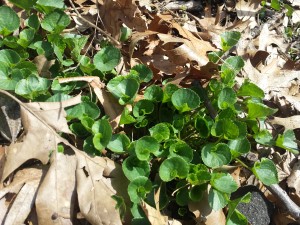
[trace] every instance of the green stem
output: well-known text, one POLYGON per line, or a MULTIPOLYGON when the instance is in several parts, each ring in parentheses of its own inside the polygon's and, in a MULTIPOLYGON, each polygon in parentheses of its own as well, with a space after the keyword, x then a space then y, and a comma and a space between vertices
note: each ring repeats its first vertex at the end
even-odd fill
POLYGON ((252 171, 250 167, 247 165, 241 160, 237 158, 236 157, 236 161, 238 161, 242 166, 251 171, 252 171))

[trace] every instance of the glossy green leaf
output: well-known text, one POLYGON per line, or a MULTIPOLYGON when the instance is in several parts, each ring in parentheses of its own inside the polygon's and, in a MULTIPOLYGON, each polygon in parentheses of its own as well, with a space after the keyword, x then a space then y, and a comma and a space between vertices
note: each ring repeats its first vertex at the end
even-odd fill
POLYGON ((37 0, 9 0, 9 2, 13 3, 15 5, 20 8, 27 10, 31 9, 35 4, 37 0))
POLYGON ((231 140, 228 143, 228 145, 231 151, 232 156, 235 158, 243 154, 245 154, 249 152, 251 148, 251 145, 247 138, 237 138, 239 139, 231 140))
POLYGON ((94 120, 94 119, 88 116, 82 116, 80 119, 80 120, 82 124, 85 128, 85 129, 91 133, 92 133, 92 127, 95 121, 94 120))
POLYGON ((150 180, 146 177, 144 177, 140 176, 131 181, 129 185, 128 186, 128 192, 130 199, 133 203, 138 203, 145 198, 146 198, 147 194, 150 193, 150 192, 152 188, 152 184, 150 180))
POLYGON ((183 159, 180 157, 174 156, 176 157, 172 157, 165 160, 163 162, 160 166, 159 171, 159 175, 162 180, 166 182, 170 181, 176 178, 178 178, 182 179, 187 177, 189 170, 189 166, 187 162, 183 159))
POLYGON ((193 150, 188 144, 183 141, 178 141, 170 146, 169 151, 170 155, 169 155, 170 157, 177 156, 182 157, 185 161, 190 162, 193 158, 193 150))
POLYGON ((296 142, 296 138, 293 130, 287 130, 282 134, 283 135, 279 134, 276 140, 276 146, 280 147, 289 151, 295 154, 299 154, 299 151, 298 146, 296 142))
POLYGON ((273 137, 271 133, 267 130, 262 130, 258 132, 259 133, 254 134, 255 141, 260 144, 267 145, 273 145, 274 143, 273 137))
POLYGON ((47 79, 33 75, 31 75, 25 79, 20 80, 16 85, 15 89, 15 93, 29 99, 33 99, 42 94, 46 92, 50 86, 50 81, 47 79))
POLYGON ((91 136, 87 137, 84 141, 83 146, 83 150, 87 153, 93 156, 100 155, 100 152, 94 147, 93 140, 93 136, 91 136))
POLYGON ((17 72, 11 71, 8 65, 4 63, 0 63, 0 89, 7 90, 15 90, 15 88, 17 84, 23 77, 21 73, 17 72))
POLYGON ((219 191, 223 193, 231 194, 233 192, 237 190, 238 186, 237 184, 231 175, 227 173, 212 173, 211 178, 211 182, 209 183, 213 186, 212 187, 219 191))
POLYGON ((143 137, 137 140, 135 146, 135 152, 138 158, 138 159, 142 160, 146 160, 146 161, 150 159, 150 154, 155 152, 158 151, 159 151, 160 146, 157 140, 153 137, 147 136, 143 136, 143 137))
POLYGON ((279 11, 281 8, 279 0, 271 0, 271 7, 276 10, 279 11))
POLYGON ((184 206, 188 204, 189 200, 189 191, 187 186, 185 185, 187 184, 186 181, 183 180, 179 181, 176 185, 176 190, 179 190, 176 193, 176 198, 175 196, 176 202, 179 206, 184 206))
POLYGON ((232 214, 230 218, 226 221, 226 225, 247 225, 249 224, 247 218, 241 213, 236 209, 235 209, 232 214))
POLYGON ((213 125, 211 129, 211 134, 214 136, 218 137, 222 136, 226 139, 230 140, 235 139, 239 136, 239 128, 232 120, 228 119, 222 119, 217 121, 213 124, 213 125))
POLYGON ((221 34, 221 46, 223 51, 228 51, 229 49, 237 44, 241 36, 241 33, 237 31, 228 31, 221 34))
POLYGON ((9 7, 7 6, 1 6, 0 9, 0 35, 6 36, 10 34, 14 31, 18 29, 20 24, 20 20, 16 12, 9 7))
POLYGON ((209 167, 214 168, 222 166, 228 164, 231 160, 231 154, 230 149, 227 144, 222 143, 214 144, 210 143, 208 144, 207 144, 202 148, 201 155, 203 161, 205 165, 206 165, 209 167))
MULTIPOLYGON (((226 220, 226 225, 230 224, 234 225, 238 225, 242 224, 243 225, 247 225, 248 223, 243 223, 244 219, 240 219, 244 217, 241 217, 237 215, 238 211, 236 208, 240 202, 247 203, 249 203, 251 199, 251 194, 249 191, 247 194, 237 199, 231 200, 228 204, 228 208, 229 208, 226 220)), ((246 221, 247 222, 247 218, 246 221)))
POLYGON ((124 105, 128 103, 132 103, 137 93, 139 88, 139 84, 137 80, 133 78, 126 76, 117 76, 109 81, 107 85, 108 90, 118 99, 119 99, 119 103, 122 105, 124 105))
MULTIPOLYGON (((29 16, 28 19, 25 20, 25 24, 29 27, 32 28, 37 31, 39 29, 40 23, 38 16, 35 14, 33 14, 29 16)), ((30 1, 32 0, 30 0, 28 0, 30 1)), ((34 1, 36 0, 33 0, 34 1)))
POLYGON ((116 153, 120 154, 125 152, 129 146, 130 144, 130 139, 126 136, 128 135, 124 134, 120 133, 121 134, 113 134, 111 139, 108 145, 107 144, 107 148, 116 153))
POLYGON ((46 102, 59 102, 67 100, 71 98, 72 98, 72 96, 62 93, 57 93, 53 95, 46 100, 46 102))
POLYGON ((139 64, 132 67, 131 71, 136 71, 139 78, 140 82, 147 82, 151 81, 151 80, 153 77, 153 73, 146 65, 142 64, 139 64))
POLYGON ((163 90, 163 99, 162 101, 163 103, 171 101, 171 96, 172 98, 173 93, 179 89, 177 85, 169 83, 167 83, 163 90))
POLYGON ((38 10, 46 14, 48 14, 52 12, 53 10, 58 9, 64 9, 65 7, 64 1, 62 0, 37 0, 35 7, 38 10))
POLYGON ((237 98, 236 94, 232 88, 225 87, 220 93, 218 97, 218 107, 221 109, 225 109, 229 107, 233 108, 235 103, 236 103, 237 99, 237 98))
POLYGON ((88 116, 94 119, 98 118, 100 115, 100 111, 98 107, 95 103, 89 101, 85 101, 81 103, 66 109, 67 115, 67 119, 69 120, 77 118, 80 119, 84 116, 88 116))
POLYGON ((161 102, 163 98, 163 91, 161 87, 157 85, 152 85, 148 87, 147 87, 144 93, 144 98, 155 102, 161 102))
POLYGON ((31 43, 34 40, 35 34, 36 31, 32 28, 28 28, 23 30, 22 30, 19 35, 19 41, 18 39, 17 43, 24 48, 27 48, 31 43))
POLYGON ((187 180, 190 184, 194 185, 198 185, 206 183, 211 179, 211 175, 206 166, 202 164, 196 164, 198 165, 192 164, 190 166, 190 170, 188 176, 187 175, 187 180))
POLYGON ((100 151, 104 149, 109 143, 111 139, 112 135, 112 129, 107 119, 100 119, 95 122, 92 127, 92 132, 94 133, 93 142, 94 145, 96 149, 100 151))
POLYGON ((58 9, 55 9, 54 11, 50 13, 45 16, 41 23, 41 25, 43 29, 52 33, 59 33, 65 29, 70 23, 70 19, 68 15, 63 11, 58 9))
POLYGON ((264 98, 264 91, 261 89, 256 85, 252 83, 247 79, 246 79, 239 89, 237 93, 238 96, 247 96, 260 98, 264 98))
POLYGON ((230 56, 232 57, 228 57, 224 62, 221 67, 221 78, 224 83, 230 86, 233 86, 236 74, 243 68, 244 64, 244 63, 243 59, 239 56, 230 56))
POLYGON ((193 91, 193 90, 185 88, 181 88, 183 89, 179 89, 173 93, 171 100, 176 109, 180 111, 181 112, 190 111, 196 108, 200 105, 200 99, 196 92, 193 91))
POLYGON ((133 115, 136 117, 144 116, 148 114, 150 114, 152 113, 154 109, 154 105, 152 101, 145 99, 143 99, 139 101, 134 105, 133 110, 133 115))
POLYGON ((213 188, 212 187, 209 191, 208 199, 209 205, 214 211, 217 211, 223 208, 227 205, 228 201, 228 197, 227 194, 221 192, 213 188))
POLYGON ((121 125, 124 124, 130 124, 135 122, 136 121, 134 117, 131 114, 130 116, 130 112, 127 107, 124 107, 124 109, 121 115, 120 122, 119 124, 121 125))
POLYGON ((207 138, 210 134, 210 128, 206 119, 202 117, 197 117, 195 120, 195 125, 194 125, 196 129, 199 133, 199 136, 203 138, 207 138))
POLYGON ((252 101, 247 103, 248 111, 248 118, 252 119, 253 118, 259 118, 268 116, 273 114, 278 111, 276 110, 278 109, 274 109, 267 106, 262 103, 252 102, 252 101))
POLYGON ((150 167, 148 162, 139 160, 135 155, 132 155, 127 158, 126 158, 122 164, 122 169, 124 173, 128 180, 132 181, 133 180, 137 177, 140 176, 148 177, 150 173, 150 167))
POLYGON ((150 135, 156 139, 159 142, 166 140, 168 140, 170 136, 170 130, 167 124, 165 123, 159 123, 149 129, 150 135))
POLYGON ((73 131, 71 132, 77 136, 81 137, 85 137, 89 135, 89 133, 81 123, 78 122, 74 122, 76 123, 72 123, 70 126, 70 130, 73 131))
POLYGON ((5 63, 11 66, 12 66, 18 63, 20 60, 21 59, 18 53, 13 50, 9 49, 2 49, 4 50, 0 50, 0 61, 1 63, 5 63))
POLYGON ((275 164, 271 160, 266 158, 262 158, 260 162, 259 161, 255 162, 254 166, 252 169, 252 171, 261 182, 266 185, 276 184, 280 181, 278 181, 278 176, 275 164))
POLYGON ((120 50, 112 46, 106 46, 100 50, 94 57, 94 63, 97 69, 103 72, 110 71, 112 70, 119 64, 121 56, 120 50))
POLYGON ((206 192, 207 186, 208 185, 193 185, 189 193, 189 198, 193 201, 200 201, 203 197, 205 190, 206 192))
POLYGON ((132 34, 132 29, 131 29, 127 27, 121 27, 121 32, 120 41, 124 42, 127 41, 132 34))

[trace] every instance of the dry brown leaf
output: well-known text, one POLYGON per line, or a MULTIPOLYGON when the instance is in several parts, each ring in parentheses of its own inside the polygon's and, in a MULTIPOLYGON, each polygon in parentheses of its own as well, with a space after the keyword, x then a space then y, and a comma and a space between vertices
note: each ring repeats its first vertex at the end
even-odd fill
POLYGON ((163 216, 160 212, 160 211, 154 208, 145 202, 143 201, 141 204, 141 206, 147 217, 150 222, 151 225, 166 225, 168 222, 168 218, 167 216, 163 216))
POLYGON ((37 188, 39 184, 40 180, 42 176, 42 170, 37 168, 25 168, 27 169, 20 170, 16 173, 12 182, 7 187, 0 189, 0 224, 7 224, 22 224, 29 214, 34 202, 37 188))
MULTIPOLYGON (((84 152, 75 151, 77 159, 77 167, 76 171, 77 183, 77 189, 78 199, 80 210, 83 215, 90 223, 94 225, 99 224, 107 224, 122 225, 122 224, 118 210, 115 208, 116 202, 110 197, 117 193, 116 189, 119 189, 127 187, 126 179, 122 178, 123 176, 121 167, 115 164, 115 168, 107 167, 109 159, 98 157, 90 158, 84 152), (111 173, 112 172, 116 173, 120 177, 104 177, 104 170, 111 170, 112 169, 111 173), (119 179, 118 183, 123 181, 123 186, 116 187, 114 181, 115 179, 119 179)), ((109 174, 108 171, 105 172, 109 174)))
POLYGON ((56 151, 53 151, 50 162, 51 164, 49 169, 39 188, 36 199, 36 208, 39 224, 49 225, 58 223, 62 225, 65 224, 71 224, 75 217, 74 206, 76 199, 76 194, 75 190, 76 184, 75 176, 76 164, 76 158, 73 152, 66 148, 63 154, 56 151))
POLYGON ((214 225, 218 224, 219 225, 225 225, 226 223, 226 218, 222 209, 217 211, 211 210, 213 209, 209 206, 208 199, 208 192, 206 191, 203 196, 202 200, 198 202, 192 202, 188 204, 189 210, 194 213, 198 225, 214 225))
MULTIPOLYGON (((6 159, 3 172, 2 181, 17 168, 30 159, 36 159, 40 160, 45 165, 49 160, 49 155, 51 151, 55 150, 58 143, 60 142, 59 137, 52 129, 57 128, 57 122, 64 123, 64 126, 58 125, 61 127, 67 127, 67 122, 63 116, 64 108, 64 102, 60 102, 61 106, 55 110, 58 110, 55 114, 55 121, 52 121, 53 117, 45 117, 43 121, 40 117, 37 112, 38 111, 33 112, 30 107, 32 103, 24 103, 20 106, 21 110, 21 117, 25 133, 22 138, 19 142, 13 143, 8 147, 6 159), (49 126, 48 122, 54 125, 53 127, 49 126)), ((78 97, 75 97, 75 101, 72 103, 77 104, 78 102, 78 97)), ((36 105, 36 103, 32 105, 33 109, 36 105)), ((41 115, 45 112, 41 112, 40 111, 41 115)), ((69 106, 69 100, 67 104, 69 106)), ((7 92, 1 91, 3 93, 7 92)))
POLYGON ((288 187, 292 189, 292 191, 297 197, 300 202, 300 161, 296 162, 298 163, 295 163, 292 169, 291 175, 288 177, 287 182, 288 187))
POLYGON ((284 126, 286 130, 291 130, 295 129, 300 128, 300 115, 296 115, 294 116, 288 117, 286 118, 274 117, 268 121, 273 124, 276 124, 284 126))
POLYGON ((99 12, 104 24, 105 28, 114 38, 119 39, 120 33, 120 29, 123 23, 130 28, 134 28, 138 31, 142 32, 147 29, 146 21, 142 17, 141 13, 136 4, 134 0, 103 0, 103 5, 99 8, 99 12))
POLYGON ((33 59, 33 63, 37 66, 38 72, 39 75, 43 77, 51 78, 51 72, 49 70, 52 65, 54 65, 55 61, 56 60, 50 60, 50 61, 44 56, 46 55, 38 55, 33 59))
POLYGON ((255 16, 261 8, 261 1, 259 0, 247 0, 249 1, 243 0, 239 0, 236 4, 236 6, 235 6, 238 18, 244 20, 244 21, 250 19, 250 18, 254 18, 255 16))

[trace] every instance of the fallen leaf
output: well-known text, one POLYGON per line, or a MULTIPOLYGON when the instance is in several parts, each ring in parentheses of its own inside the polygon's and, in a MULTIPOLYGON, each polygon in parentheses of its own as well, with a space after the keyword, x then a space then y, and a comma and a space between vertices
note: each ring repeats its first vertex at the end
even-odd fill
POLYGON ((150 222, 151 225, 166 225, 168 221, 168 217, 167 216, 163 216, 160 212, 160 211, 154 208, 145 202, 143 201, 141 204, 141 206, 147 217, 150 222))
POLYGON ((291 175, 287 178, 287 183, 288 187, 292 189, 292 191, 297 197, 300 202, 300 161, 296 162, 298 163, 295 163, 292 169, 291 175))
POLYGON ((38 220, 40 224, 71 224, 75 217, 74 206, 75 206, 76 196, 75 188, 76 184, 75 172, 76 168, 76 159, 75 155, 73 151, 68 148, 64 150, 64 153, 60 153, 55 151, 51 154, 50 167, 48 171, 39 188, 35 202, 38 220))
POLYGON ((272 124, 276 124, 284 126, 286 130, 291 130, 295 129, 300 128, 300 115, 297 115, 289 117, 286 118, 274 117, 269 120, 270 123, 272 124))
POLYGON ((238 18, 243 20, 243 21, 247 20, 251 18, 254 18, 258 12, 261 8, 261 1, 259 0, 248 0, 250 1, 243 0, 239 0, 236 4, 235 9, 236 7, 237 16, 238 18))

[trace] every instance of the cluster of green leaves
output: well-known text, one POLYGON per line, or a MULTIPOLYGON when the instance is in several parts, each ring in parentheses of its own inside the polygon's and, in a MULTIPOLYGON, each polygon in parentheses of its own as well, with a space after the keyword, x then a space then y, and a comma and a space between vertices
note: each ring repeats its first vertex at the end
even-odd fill
MULTIPOLYGON (((60 84, 57 79, 87 75, 98 76, 107 83, 108 90, 124 108, 119 122, 124 128, 122 132, 113 134, 107 115, 100 116, 101 112, 93 96, 83 96, 80 104, 66 109, 71 131, 82 141, 82 149, 92 155, 101 155, 102 150, 106 148, 123 160, 122 164, 123 172, 130 182, 128 186, 128 194, 132 203, 131 210, 133 217, 133 224, 141 223, 146 224, 147 220, 138 204, 143 200, 154 206, 154 194, 160 186, 160 209, 168 207, 172 204, 177 206, 179 215, 183 216, 188 210, 187 204, 192 201, 200 201, 204 193, 208 191, 210 205, 215 211, 228 205, 227 224, 246 224, 246 218, 236 209, 237 203, 249 201, 249 195, 235 200, 230 200, 230 194, 239 187, 230 174, 222 170, 223 166, 239 161, 246 166, 266 185, 277 183, 278 179, 275 166, 271 160, 263 157, 251 167, 242 162, 245 155, 251 151, 251 145, 257 143, 268 146, 277 146, 293 152, 298 151, 293 131, 287 131, 274 139, 264 125, 264 119, 276 111, 263 104, 264 91, 246 79, 240 88, 235 88, 235 76, 244 66, 243 58, 236 56, 228 57, 220 67, 220 80, 212 79, 205 88, 195 85, 189 88, 181 88, 165 80, 162 85, 148 85, 153 77, 152 71, 144 65, 137 65, 131 69, 127 75, 117 75, 114 69, 119 63, 121 55, 120 51, 107 43, 101 43, 101 50, 91 58, 81 53, 88 40, 88 36, 61 33, 70 23, 70 19, 64 11, 65 7, 63 0, 32 0, 20 1, 10 0, 15 5, 26 10, 28 17, 20 30, 20 17, 8 6, 0 6, 0 88, 11 91, 31 101, 60 101, 69 98, 84 88, 84 83, 78 82, 60 84), (36 65, 31 61, 38 56, 43 56, 49 61, 53 61, 50 71, 49 77, 41 76, 36 65), (136 101, 136 96, 144 88, 143 99, 136 101), (217 112, 216 117, 212 116, 211 109, 217 112), (44 16, 38 17, 37 12, 44 16)), ((221 35, 222 50, 209 55, 211 61, 215 62, 238 42, 241 35, 237 32, 226 32, 221 35)), ((119 199, 118 195, 113 198, 119 199)))

